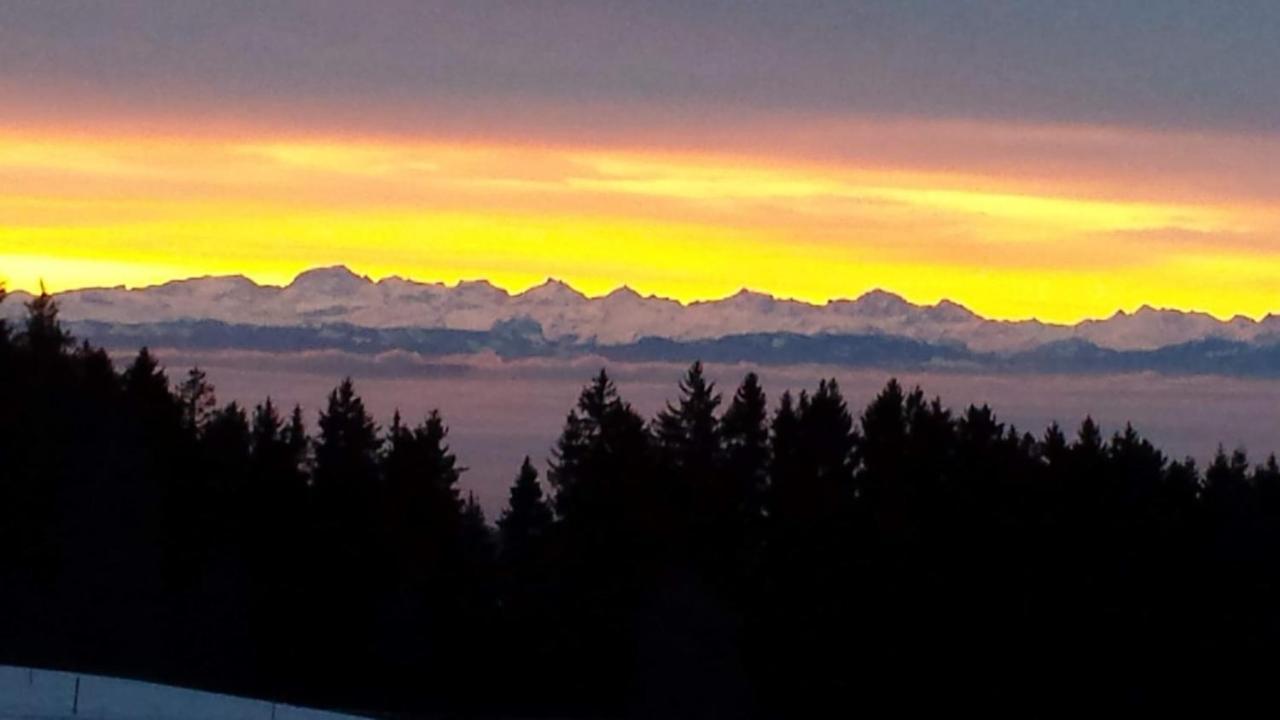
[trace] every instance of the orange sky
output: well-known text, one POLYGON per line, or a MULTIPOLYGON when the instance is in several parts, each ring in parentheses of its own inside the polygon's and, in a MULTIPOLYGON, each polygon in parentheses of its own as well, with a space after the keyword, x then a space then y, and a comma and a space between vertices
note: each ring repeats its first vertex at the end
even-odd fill
POLYGON ((125 123, 88 128, 18 120, 0 128, 0 272, 10 288, 33 289, 42 279, 51 290, 118 284, 136 286, 202 274, 241 273, 261 282, 284 283, 304 268, 341 262, 374 277, 395 274, 433 282, 483 278, 517 291, 553 275, 592 295, 621 285, 686 301, 724 296, 744 287, 816 302, 885 287, 920 303, 949 298, 991 317, 1073 321, 1147 304, 1257 317, 1280 308, 1280 206, 1265 179, 1280 165, 1280 143, 1264 137, 1158 132, 1103 127, 863 118, 812 118, 799 128, 780 118, 716 132, 585 138, 440 132, 355 135, 318 131, 303 134, 270 124, 223 127, 175 123, 138 132, 125 123))
POLYGON ((593 295, 626 283, 640 291, 689 300, 720 297, 744 287, 817 302, 883 287, 920 303, 949 298, 988 316, 1069 322, 1149 305, 1257 317, 1280 309, 1280 50, 1280 3, 1022 3, 938 0, 904 3, 816 0, 810 3, 540 0, 384 0, 376 4, 311 2, 223 3, 132 0, 108 3, 0 3, 0 278, 11 288, 140 285, 210 273, 242 273, 262 282, 283 283, 308 267, 341 263, 374 277, 396 274, 430 282, 485 278, 514 291, 556 276, 593 295))

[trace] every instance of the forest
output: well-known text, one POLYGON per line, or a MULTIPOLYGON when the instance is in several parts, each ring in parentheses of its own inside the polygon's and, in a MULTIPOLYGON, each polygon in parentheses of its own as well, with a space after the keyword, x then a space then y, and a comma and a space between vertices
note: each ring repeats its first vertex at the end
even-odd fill
POLYGON ((198 368, 171 378, 145 347, 120 370, 104 350, 74 340, 58 321, 56 301, 44 294, 28 303, 25 320, 0 331, 0 662, 106 673, 391 717, 787 717, 822 712, 975 708, 1042 715, 1107 708, 1181 709, 1276 702, 1273 673, 1280 634, 1280 469, 1274 456, 1256 465, 1240 450, 1219 449, 1209 464, 1169 458, 1130 426, 1106 437, 1092 419, 1031 434, 1006 424, 987 406, 957 409, 891 380, 865 408, 851 410, 834 380, 772 400, 753 373, 723 392, 693 363, 659 415, 644 419, 622 398, 604 369, 586 383, 546 461, 530 459, 513 471, 508 506, 492 519, 459 486, 465 463, 450 451, 445 418, 371 418, 350 378, 340 382, 316 415, 263 400, 253 408, 221 403, 198 368))

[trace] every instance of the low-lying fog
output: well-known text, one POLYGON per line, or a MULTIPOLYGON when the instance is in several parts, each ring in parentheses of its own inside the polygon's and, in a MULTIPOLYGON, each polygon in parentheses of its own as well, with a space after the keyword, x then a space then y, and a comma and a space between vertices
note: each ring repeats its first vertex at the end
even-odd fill
MULTIPOLYGON (((603 364, 598 360, 504 362, 490 358, 467 358, 442 362, 399 353, 373 357, 330 353, 283 355, 232 353, 201 354, 158 351, 173 381, 197 364, 208 372, 221 402, 236 400, 250 407, 269 394, 279 405, 303 404, 311 432, 328 391, 348 374, 376 420, 385 426, 396 407, 411 422, 438 407, 450 428, 450 444, 468 470, 463 477, 463 489, 474 491, 492 521, 505 501, 507 489, 524 455, 530 455, 544 474, 551 448, 582 387, 603 364)), ((956 410, 971 403, 992 405, 1001 420, 1038 435, 1055 419, 1071 433, 1087 413, 1100 422, 1108 434, 1130 422, 1168 454, 1178 457, 1190 455, 1205 463, 1220 442, 1228 448, 1244 446, 1255 463, 1280 447, 1280 382, 1211 376, 1176 377, 1147 374, 1093 376, 1043 375, 1000 376, 856 369, 814 365, 759 367, 710 365, 708 372, 728 398, 746 371, 757 370, 773 403, 785 389, 813 388, 821 377, 836 377, 855 415, 895 374, 906 386, 918 385, 956 410)), ((608 366, 624 398, 646 417, 652 417, 674 394, 684 366, 665 364, 612 364, 608 366)))

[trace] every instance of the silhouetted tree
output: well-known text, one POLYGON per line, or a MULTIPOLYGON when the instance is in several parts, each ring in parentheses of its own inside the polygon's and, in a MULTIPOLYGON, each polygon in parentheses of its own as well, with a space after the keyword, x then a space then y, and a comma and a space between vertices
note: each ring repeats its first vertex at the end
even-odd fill
POLYGON ((527 455, 510 490, 508 504, 498 521, 501 545, 504 557, 513 565, 523 565, 537 553, 538 546, 545 538, 551 527, 554 518, 550 506, 544 497, 537 472, 527 455))
POLYGON ((1229 700, 1273 706, 1265 665, 1245 666, 1280 641, 1280 463, 1221 449, 1202 473, 1191 458, 1174 462, 1130 425, 1108 436, 1088 417, 1071 440, 1055 423, 1037 441, 980 404, 952 413, 938 399, 890 380, 855 419, 834 380, 809 392, 783 393, 772 415, 757 376, 748 374, 719 418, 719 396, 699 363, 688 369, 673 400, 648 427, 602 370, 583 390, 553 450, 547 499, 526 457, 494 531, 468 491, 438 412, 409 427, 397 414, 381 434, 348 378, 330 394, 313 441, 296 405, 288 417, 268 398, 247 414, 236 401, 218 408, 204 373, 194 369, 176 389, 146 348, 118 373, 103 349, 75 343, 58 322, 56 302, 42 293, 15 334, 0 326, 0 635, 0 661, 90 670, 397 715, 543 715, 698 714, 790 716, 829 707, 868 711, 977 707, 1036 712, 1049 697, 1058 709, 1221 710, 1229 700))
POLYGON ((653 425, 657 451, 668 486, 666 503, 683 511, 677 519, 678 544, 685 547, 685 552, 699 555, 708 549, 716 520, 716 495, 718 488, 722 443, 716 411, 722 399, 714 384, 705 378, 701 362, 695 362, 679 382, 679 396, 675 404, 670 403, 658 415, 653 425))
POLYGON ((571 695, 596 701, 618 694, 628 660, 627 645, 635 640, 627 629, 634 622, 635 608, 671 536, 671 511, 654 477, 649 435, 642 418, 618 394, 614 383, 603 369, 581 393, 556 444, 548 478, 553 491, 553 505, 563 527, 563 567, 558 586, 564 611, 557 631, 563 642, 563 660, 571 665, 566 678, 571 695))
POLYGON ((327 682, 338 682, 344 665, 354 662, 362 674, 375 672, 373 643, 380 635, 374 631, 376 596, 364 588, 377 587, 380 565, 378 538, 379 530, 375 522, 378 493, 378 454, 380 443, 376 427, 348 377, 329 394, 326 408, 320 414, 313 480, 313 507, 306 572, 313 598, 306 610, 315 636, 308 639, 307 658, 312 664, 307 670, 327 682))
POLYGON ((178 395, 181 405, 184 424, 192 434, 199 434, 216 410, 217 401, 214 387, 208 382, 207 375, 197 367, 193 367, 188 373, 186 379, 178 386, 178 395))
POLYGON ((602 369, 592 383, 582 391, 575 410, 571 411, 555 448, 548 478, 554 490, 554 505, 558 515, 571 523, 588 523, 602 531, 620 531, 624 528, 615 522, 636 517, 647 508, 635 504, 652 490, 646 473, 650 461, 648 440, 643 419, 617 395, 616 386, 602 369))
POLYGON ((755 373, 747 373, 721 419, 721 432, 724 446, 722 471, 714 498, 713 511, 719 519, 716 535, 721 538, 720 547, 738 553, 737 564, 747 563, 762 539, 765 502, 768 489, 770 458, 770 441, 767 397, 755 373))
POLYGON ((41 292, 26 303, 27 315, 25 326, 18 340, 29 349, 37 364, 58 361, 65 351, 72 343, 72 338, 63 328, 58 318, 58 309, 57 302, 41 285, 41 292))
POLYGON ((319 493, 364 493, 372 489, 377 477, 378 452, 380 444, 375 423, 366 411, 362 400, 355 392, 351 379, 347 378, 329 394, 327 407, 320 415, 316 452, 315 483, 319 493))

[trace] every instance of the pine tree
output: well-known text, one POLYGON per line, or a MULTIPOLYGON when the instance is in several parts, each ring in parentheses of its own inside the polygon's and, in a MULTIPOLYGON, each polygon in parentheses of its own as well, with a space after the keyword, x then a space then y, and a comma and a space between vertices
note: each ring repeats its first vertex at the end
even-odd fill
POLYGON ((662 469, 660 477, 666 505, 671 508, 674 521, 672 541, 689 548, 694 555, 705 552, 711 543, 711 536, 723 519, 720 507, 723 493, 720 480, 721 444, 719 421, 715 413, 722 399, 712 383, 707 381, 700 361, 693 364, 679 383, 680 395, 675 405, 669 403, 658 415, 653 426, 655 446, 662 469))
POLYGON ((200 440, 207 468, 212 472, 217 485, 221 490, 244 485, 248 480, 251 458, 251 429, 244 410, 234 401, 225 406, 209 413, 203 425, 200 440))
MULTIPOLYGON (((581 393, 576 408, 571 411, 555 448, 548 478, 554 491, 554 507, 559 516, 570 520, 585 519, 588 512, 607 525, 609 518, 625 510, 627 502, 637 500, 636 494, 644 490, 635 485, 644 481, 649 461, 648 440, 643 419, 618 394, 614 383, 603 369, 581 393)), ((641 508, 632 507, 630 512, 642 512, 641 508)))
POLYGON ((31 352, 38 361, 47 361, 61 354, 72 342, 72 338, 63 328, 58 318, 59 311, 57 303, 54 299, 44 288, 42 283, 40 293, 26 304, 27 316, 25 327, 19 339, 31 352))
POLYGON ((1127 423, 1123 432, 1116 432, 1107 447, 1108 462, 1112 473, 1125 487, 1125 501, 1131 505, 1136 503, 1146 505, 1153 502, 1162 485, 1166 470, 1167 458, 1147 440, 1140 435, 1131 424, 1127 423))
POLYGON ((301 406, 295 405, 290 415, 289 421, 282 432, 282 439, 289 451, 289 456, 292 461, 292 466, 301 480, 306 481, 310 475, 310 458, 311 440, 307 433, 301 406))
POLYGON ((1253 470, 1252 483, 1258 494, 1259 500, 1273 514, 1280 513, 1280 463, 1273 452, 1268 457, 1264 464, 1258 466, 1253 470))
POLYGON ((1080 427, 1077 437, 1072 449, 1078 455, 1092 462, 1101 458, 1104 453, 1105 449, 1100 428, 1090 416, 1086 416, 1080 427))
POLYGON ((900 467, 908 450, 907 433, 906 397, 902 388, 896 379, 890 379, 884 388, 863 412, 860 420, 861 434, 859 453, 862 467, 871 480, 872 485, 883 484, 896 468, 900 467))
POLYGON ((553 514, 538 481, 538 473, 527 455, 510 490, 508 504, 498 521, 502 551, 505 557, 520 563, 531 555, 550 529, 553 521, 553 514))
POLYGON ((770 442, 767 398, 755 373, 747 373, 722 417, 721 428, 724 445, 724 504, 741 523, 743 531, 751 533, 762 516, 767 488, 770 459, 770 442))
POLYGON ((181 428, 181 407, 171 393, 167 376, 147 347, 143 347, 130 365, 124 372, 122 378, 125 395, 144 427, 153 433, 152 440, 162 443, 168 442, 163 438, 172 438, 181 428))
POLYGON ((186 429, 194 435, 199 435, 215 411, 217 404, 214 386, 208 381, 206 373, 197 367, 189 369, 186 379, 178 386, 178 396, 182 409, 183 423, 186 429))
POLYGON ((315 444, 315 464, 311 496, 313 500, 306 542, 308 546, 304 574, 307 583, 309 623, 315 623, 315 635, 307 638, 306 660, 311 672, 327 672, 326 681, 337 681, 341 665, 373 663, 368 644, 380 614, 375 605, 379 596, 368 591, 383 584, 386 565, 379 540, 384 531, 376 520, 379 512, 378 453, 380 445, 377 428, 348 377, 330 393, 325 409, 320 413, 319 434, 315 444))
POLYGON ((1064 469, 1068 462, 1068 446, 1063 431, 1057 422, 1053 422, 1046 430, 1040 443, 1039 455, 1051 468, 1064 469))
POLYGON ((284 424, 271 398, 267 397, 264 402, 256 405, 253 411, 251 423, 251 449, 256 465, 264 467, 274 467, 278 465, 278 457, 283 454, 284 443, 283 436, 284 424))
POLYGON ((329 395, 326 409, 321 414, 315 456, 315 486, 322 492, 353 490, 362 493, 370 491, 377 479, 377 463, 380 444, 375 423, 369 415, 350 378, 346 378, 329 395))
POLYGON ((1243 449, 1237 449, 1229 454, 1219 444, 1214 459, 1205 470, 1205 498, 1212 504, 1216 503, 1235 506, 1242 503, 1250 488, 1249 479, 1249 465, 1246 453, 1243 449))
POLYGON ((696 361, 679 383, 680 397, 676 405, 670 404, 658 415, 655 430, 658 447, 675 474, 685 483, 696 482, 709 483, 716 467, 720 446, 720 427, 715 412, 721 402, 721 395, 715 391, 715 383, 706 381, 701 361, 696 361))
POLYGON ((473 493, 469 492, 462 506, 460 528, 460 544, 474 577, 483 577, 487 566, 493 561, 494 553, 493 534, 482 509, 473 493))
POLYGON ((858 440, 853 430, 853 421, 835 378, 821 381, 817 390, 802 411, 800 418, 802 446, 818 482, 829 486, 834 491, 851 490, 856 458, 855 451, 858 446, 858 440))
POLYGON ((168 395, 169 388, 167 378, 156 360, 147 347, 142 347, 132 363, 123 373, 123 381, 126 392, 138 398, 155 396, 161 393, 168 395))
POLYGON ((769 485, 766 497, 766 509, 771 518, 778 519, 788 514, 791 507, 795 505, 800 492, 802 467, 800 428, 799 417, 790 391, 784 391, 770 425, 770 446, 769 485))
POLYGON ((438 412, 433 410, 423 422, 411 429, 404 425, 397 410, 385 440, 386 450, 381 459, 382 475, 395 516, 400 517, 403 526, 400 531, 409 534, 429 533, 437 546, 456 531, 463 508, 457 485, 464 468, 460 468, 446 441, 448 430, 438 412))

